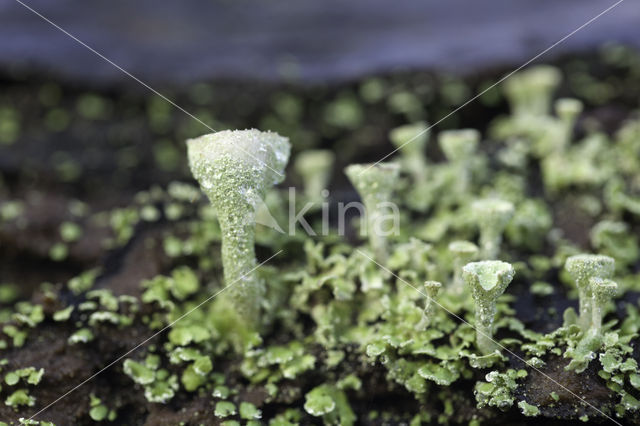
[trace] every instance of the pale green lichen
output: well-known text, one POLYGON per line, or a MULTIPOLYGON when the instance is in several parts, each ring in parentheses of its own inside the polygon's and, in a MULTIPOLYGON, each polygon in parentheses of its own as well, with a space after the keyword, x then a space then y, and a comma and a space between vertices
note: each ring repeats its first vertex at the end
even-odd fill
POLYGON ((538 407, 530 404, 525 401, 520 401, 517 406, 521 409, 522 414, 528 417, 534 417, 539 415, 540 411, 538 407))
POLYGON ((434 281, 426 281, 423 285, 423 289, 425 297, 425 301, 424 308, 422 312, 422 316, 420 322, 416 326, 416 330, 423 330, 427 328, 433 316, 434 310, 437 306, 436 298, 442 286, 440 282, 434 281))
POLYGON ((91 330, 87 328, 82 328, 72 334, 68 339, 68 343, 72 345, 80 343, 87 343, 93 340, 94 336, 91 330))
POLYGON ((590 236, 591 241, 594 247, 602 253, 615 258, 618 266, 633 264, 640 256, 640 251, 637 238, 633 233, 627 223, 616 221, 605 220, 599 222, 591 229, 590 236))
POLYGON ((555 150, 560 152, 565 151, 571 142, 575 124, 577 119, 584 107, 583 103, 579 99, 565 98, 561 98, 556 101, 555 106, 556 113, 559 119, 559 128, 560 136, 555 141, 555 150))
POLYGON ((478 247, 471 242, 458 240, 452 242, 448 245, 448 249, 453 258, 453 275, 452 282, 450 287, 452 292, 457 295, 460 295, 464 293, 464 280, 462 274, 462 268, 468 263, 472 262, 476 257, 479 251, 478 247))
POLYGON ((374 164, 354 164, 347 167, 345 173, 361 197, 365 207, 366 223, 364 228, 368 236, 370 245, 378 262, 386 263, 389 253, 388 249, 387 236, 397 225, 394 221, 389 227, 388 219, 397 220, 393 213, 398 213, 392 208, 396 205, 391 203, 393 193, 396 187, 400 169, 397 164, 389 163, 378 163, 374 164), (391 207, 391 214, 386 210, 391 207))
POLYGON ((339 424, 349 426, 354 424, 356 417, 351 407, 348 402, 345 392, 336 386, 327 384, 323 384, 313 389, 306 394, 304 408, 306 412, 315 417, 322 417, 325 424, 339 424))
POLYGON ((29 395, 28 391, 25 389, 18 389, 12 393, 7 397, 5 401, 5 405, 12 407, 17 407, 25 405, 30 407, 35 405, 35 398, 29 395))
POLYGON ((479 241, 481 250, 481 258, 489 260, 495 259, 499 255, 504 230, 514 213, 514 204, 508 201, 497 199, 483 199, 472 202, 472 209, 477 221, 480 233, 479 241))
POLYGON ((89 415, 92 420, 99 422, 105 420, 109 421, 113 421, 117 418, 117 414, 115 410, 111 409, 111 410, 103 403, 102 403, 101 399, 96 397, 95 395, 91 394, 90 397, 90 408, 89 415))
POLYGON ((427 143, 430 135, 429 127, 427 123, 422 121, 411 124, 405 125, 392 129, 389 133, 389 138, 396 149, 398 149, 401 155, 401 162, 405 171, 411 174, 415 182, 422 182, 426 177, 426 169, 427 171, 425 156, 427 143))
POLYGON ((609 279, 613 274, 615 266, 615 260, 610 257, 602 255, 580 254, 566 258, 565 268, 569 273, 577 287, 579 295, 579 324, 584 332, 590 327, 593 318, 592 314, 593 294, 590 278, 609 279))
POLYGON ((333 152, 328 150, 308 150, 302 152, 296 156, 294 166, 296 173, 303 179, 304 192, 307 198, 313 202, 323 201, 322 192, 327 189, 335 160, 335 156, 333 152))
POLYGON ((592 300, 591 304, 592 316, 590 327, 590 332, 594 335, 601 335, 602 331, 602 320, 604 316, 607 305, 611 298, 616 294, 618 287, 617 283, 609 279, 604 279, 600 277, 591 277, 589 280, 589 285, 592 292, 592 300))
POLYGON ((37 385, 41 380, 44 374, 44 368, 37 369, 34 367, 27 367, 10 372, 5 375, 5 382, 10 386, 14 386, 21 380, 31 385, 37 385))
POLYGON ((463 269, 463 276, 471 291, 475 304, 475 311, 476 343, 481 353, 488 354, 496 350, 497 346, 493 338, 493 325, 496 313, 496 302, 498 297, 502 295, 508 285, 512 280, 515 274, 513 266, 508 263, 500 261, 481 261, 467 264, 463 269))
POLYGON ((249 402, 242 401, 239 406, 239 413, 241 418, 245 420, 261 419, 262 415, 261 410, 257 409, 255 405, 249 402))
POLYGON ((459 130, 449 130, 441 132, 438 139, 440 147, 448 161, 451 163, 455 174, 455 189, 458 193, 461 196, 467 192, 471 182, 472 177, 471 172, 472 168, 471 163, 478 147, 481 136, 477 130, 473 129, 461 129, 459 130))
POLYGON ((537 65, 514 75, 505 81, 504 85, 504 89, 510 104, 513 114, 517 116, 543 116, 548 114, 551 106, 551 101, 554 91, 561 81, 561 74, 556 68, 544 65, 537 65))
POLYGON ((230 286, 228 294, 238 315, 238 319, 245 322, 249 327, 258 328, 262 301, 264 293, 264 284, 255 272, 256 260, 254 244, 255 211, 266 192, 271 186, 282 181, 284 170, 289 158, 290 145, 288 139, 271 132, 262 132, 255 130, 223 131, 206 135, 187 141, 189 162, 192 173, 213 205, 222 231, 222 258, 226 285, 230 286))
POLYGON ((56 312, 53 315, 53 320, 56 321, 67 321, 70 317, 72 313, 75 308, 75 306, 71 305, 71 306, 56 312))
POLYGON ((216 403, 214 413, 216 417, 224 418, 230 416, 237 414, 236 405, 229 401, 220 401, 216 403))
POLYGON ((513 394, 518 385, 516 381, 527 376, 526 370, 519 370, 509 369, 503 373, 496 371, 492 371, 485 376, 486 382, 481 381, 477 382, 474 391, 479 409, 485 406, 493 406, 505 411, 514 404, 515 398, 513 394))

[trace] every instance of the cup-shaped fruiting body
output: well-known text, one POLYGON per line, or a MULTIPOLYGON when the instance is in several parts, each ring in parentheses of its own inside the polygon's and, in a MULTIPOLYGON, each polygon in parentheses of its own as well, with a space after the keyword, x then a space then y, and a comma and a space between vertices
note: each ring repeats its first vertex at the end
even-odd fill
POLYGON ((452 293, 459 295, 464 292, 464 281, 462 275, 462 269, 464 265, 474 260, 478 254, 479 250, 477 246, 471 242, 467 241, 454 241, 449 244, 448 249, 453 257, 453 276, 451 288, 452 293))
POLYGON ((469 263, 463 267, 463 276, 469 287, 475 303, 475 315, 476 341, 478 349, 484 354, 488 354, 496 350, 497 346, 493 338, 493 325, 496 312, 496 302, 498 297, 503 294, 506 288, 512 280, 515 274, 515 270, 511 264, 505 262, 494 260, 469 263))
POLYGON ((589 279, 589 284, 592 290, 592 316, 590 330, 592 335, 600 335, 602 331, 602 319, 605 313, 606 306, 608 302, 616 293, 618 288, 617 283, 609 279, 605 279, 597 277, 593 277, 589 279))
POLYGON ((303 179, 304 190, 305 194, 310 201, 322 201, 322 191, 326 189, 330 180, 335 160, 335 156, 332 151, 326 150, 307 150, 298 154, 295 160, 294 166, 296 173, 303 179))
POLYGON ((422 315, 420 322, 416 326, 416 330, 425 330, 430 323, 433 316, 436 305, 435 300, 442 286, 440 282, 436 281, 426 281, 423 286, 423 291, 426 298, 422 315))
POLYGON ((387 208, 396 206, 391 203, 392 195, 398 181, 400 167, 393 163, 378 163, 374 164, 355 164, 345 167, 345 173, 359 194, 364 204, 366 217, 366 229, 370 245, 377 261, 382 263, 386 262, 388 256, 387 237, 391 230, 384 228, 386 222, 389 217, 387 208))
POLYGON ((254 129, 239 131, 222 131, 187 140, 189 162, 192 173, 213 205, 222 231, 222 259, 226 285, 230 286, 227 292, 237 313, 249 326, 254 327, 258 324, 264 287, 255 270, 256 262, 254 243, 255 233, 255 212, 269 187, 282 181, 284 169, 289 159, 290 145, 288 139, 272 132, 263 132, 254 129))
POLYGON ((484 199, 473 202, 472 206, 472 210, 476 218, 479 227, 480 235, 479 241, 481 249, 481 257, 485 259, 496 259, 499 253, 504 230, 514 213, 514 205, 508 201, 497 199, 484 199))
POLYGON ((393 129, 389 132, 389 138, 393 145, 399 150, 402 157, 402 161, 405 168, 414 178, 418 182, 422 181, 425 177, 426 164, 425 155, 426 146, 430 135, 429 125, 425 122, 421 121, 416 123, 400 126, 393 129))
POLYGON ((556 101, 555 106, 556 115, 558 116, 561 135, 555 142, 556 146, 554 147, 557 152, 563 152, 570 145, 574 127, 578 117, 583 109, 583 104, 580 100, 571 98, 561 98, 556 101))
POLYGON ((479 132, 474 129, 461 129, 459 130, 449 130, 441 132, 438 139, 439 145, 448 161, 455 167, 456 188, 459 194, 465 193, 469 186, 471 179, 471 160, 476 152, 481 137, 479 132))
POLYGON ((508 78, 504 84, 504 90, 514 115, 519 116, 542 116, 548 114, 551 106, 552 97, 562 78, 559 70, 551 66, 542 65, 538 65, 518 73, 508 78))
POLYGON ((615 268, 615 260, 609 256, 588 254, 580 254, 568 257, 565 263, 565 268, 573 279, 578 289, 579 297, 579 324, 585 332, 590 326, 592 321, 593 292, 591 278, 608 279, 612 276, 615 268))

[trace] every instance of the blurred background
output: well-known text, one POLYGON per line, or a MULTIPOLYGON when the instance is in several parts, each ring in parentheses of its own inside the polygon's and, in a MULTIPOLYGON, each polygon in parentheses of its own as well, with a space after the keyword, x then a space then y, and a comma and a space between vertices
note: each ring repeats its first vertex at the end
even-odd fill
MULTIPOLYGON (((176 2, 160 2, 152 0, 95 2, 71 0, 20 0, 145 82, 156 84, 183 84, 207 79, 225 77, 274 81, 295 79, 303 83, 340 81, 374 73, 401 69, 434 68, 468 74, 485 67, 500 64, 515 65, 529 59, 614 4, 616 0, 493 0, 477 2, 462 0, 435 1, 431 0, 350 0, 300 1, 278 0, 257 1, 243 0, 192 0, 176 2)), ((5 71, 44 71, 65 79, 92 84, 130 84, 129 78, 113 66, 101 60, 14 0, 0 0, 0 64, 5 71)), ((543 59, 548 60, 564 53, 593 48, 605 42, 616 41, 639 45, 640 8, 636 0, 626 0, 554 49, 543 59)))
MULTIPOLYGON (((338 155, 332 187, 335 199, 354 197, 340 170, 352 161, 375 161, 392 150, 386 134, 395 126, 419 120, 436 122, 473 96, 613 5, 614 1, 590 0, 496 0, 492 1, 350 0, 299 1, 197 0, 174 2, 112 0, 95 2, 71 0, 0 0, 0 283, 21 283, 19 287, 2 286, 0 302, 7 303, 24 296, 43 281, 60 282, 103 262, 107 248, 100 242, 130 218, 126 213, 111 215, 111 223, 100 222, 100 212, 129 207, 139 191, 190 179, 185 158, 184 140, 217 129, 255 127, 274 130, 291 137, 295 152, 313 147, 332 148, 338 155), (75 40, 61 28, 198 117, 205 127, 75 40)), ((640 61, 634 51, 640 44, 640 10, 637 0, 626 0, 535 61, 559 65, 565 78, 559 95, 578 95, 603 125, 615 128, 639 98, 640 61)), ((507 110, 499 86, 437 125, 434 130, 462 126, 483 129, 491 119, 507 110)), ((295 173, 289 172, 286 184, 298 184, 295 173)), ((433 143, 433 158, 441 155, 433 143)))

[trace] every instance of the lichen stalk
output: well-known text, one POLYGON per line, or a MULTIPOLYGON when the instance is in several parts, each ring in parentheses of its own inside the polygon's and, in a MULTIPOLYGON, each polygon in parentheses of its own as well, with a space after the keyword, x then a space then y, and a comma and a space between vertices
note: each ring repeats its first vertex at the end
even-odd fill
POLYGON ((514 213, 514 205, 508 201, 497 199, 485 199, 476 201, 472 205, 472 209, 477 218, 480 233, 479 242, 481 250, 481 257, 485 259, 496 259, 499 254, 504 230, 514 213))
POLYGON ((590 285, 592 289, 592 317, 590 330, 590 334, 600 336, 602 333, 602 319, 603 319, 608 301, 617 293, 617 283, 611 280, 596 277, 590 279, 590 285))
POLYGON ((290 146, 288 139, 271 132, 263 132, 254 129, 241 131, 222 131, 186 141, 191 171, 212 203, 219 221, 222 233, 222 260, 224 272, 225 284, 229 287, 224 297, 228 297, 238 316, 239 321, 245 323, 251 328, 257 328, 260 321, 260 308, 265 290, 264 283, 260 278, 255 268, 257 264, 254 245, 255 231, 255 212, 260 205, 268 188, 284 179, 283 173, 289 157, 290 146))
POLYGON ((426 329, 430 324, 434 314, 434 311, 437 305, 435 300, 442 286, 440 282, 434 281, 426 281, 423 286, 425 299, 424 310, 423 308, 421 319, 416 326, 416 330, 422 331, 426 329))
POLYGON ((493 338, 493 326, 496 313, 496 306, 497 298, 504 293, 505 289, 512 280, 515 274, 515 270, 511 264, 500 261, 492 261, 473 262, 466 265, 463 269, 463 276, 470 288, 475 304, 475 314, 476 344, 480 352, 484 354, 488 354, 494 352, 498 347, 493 338))
POLYGON ((378 163, 373 165, 365 164, 356 164, 348 166, 345 170, 347 176, 356 189, 362 199, 366 214, 366 230, 370 245, 378 262, 385 263, 388 257, 388 244, 386 232, 382 232, 381 226, 385 219, 389 217, 384 208, 391 205, 392 196, 398 180, 400 168, 396 163, 378 163))
POLYGON ((578 290, 579 296, 579 325, 585 332, 589 329, 592 323, 593 317, 592 309, 593 303, 593 295, 592 278, 609 279, 613 274, 615 266, 615 260, 609 256, 586 254, 580 254, 571 256, 565 261, 565 268, 572 278, 578 290))

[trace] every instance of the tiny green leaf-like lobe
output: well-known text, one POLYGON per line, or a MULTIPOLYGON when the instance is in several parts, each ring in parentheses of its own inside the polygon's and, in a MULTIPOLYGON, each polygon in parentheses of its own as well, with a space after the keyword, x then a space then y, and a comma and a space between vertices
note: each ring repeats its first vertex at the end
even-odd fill
POLYGON ((7 406, 14 407, 23 406, 21 405, 31 406, 35 405, 35 398, 29 395, 27 389, 19 389, 14 392, 6 398, 5 403, 7 406))
POLYGON ((255 405, 251 403, 247 402, 241 402, 239 408, 240 418, 247 420, 256 419, 260 419, 262 415, 261 410, 257 409, 255 405))
POLYGON ((425 379, 430 380, 441 386, 447 386, 449 385, 458 379, 460 374, 459 371, 452 368, 447 368, 441 365, 430 363, 423 366, 418 369, 418 374, 425 379))
POLYGON ((124 372, 137 383, 143 385, 149 384, 153 382, 155 377, 155 373, 144 365, 130 359, 124 360, 123 368, 124 372))
POLYGON ((324 424, 338 424, 348 426, 353 425, 356 419, 355 415, 347 399, 345 392, 332 385, 324 384, 313 389, 307 393, 304 408, 306 412, 316 417, 323 416, 324 424))
POLYGON ((331 388, 327 385, 322 385, 315 388, 306 395, 306 401, 304 405, 305 411, 314 416, 322 416, 331 412, 335 409, 336 404, 331 395, 331 388))
POLYGON ((220 401, 216 403, 214 412, 215 416, 223 418, 228 416, 235 415, 237 411, 235 406, 232 402, 226 401, 220 401))
POLYGON ((538 407, 534 405, 528 404, 525 400, 518 402, 518 406, 521 410, 522 414, 529 417, 536 416, 540 414, 540 411, 538 407))

